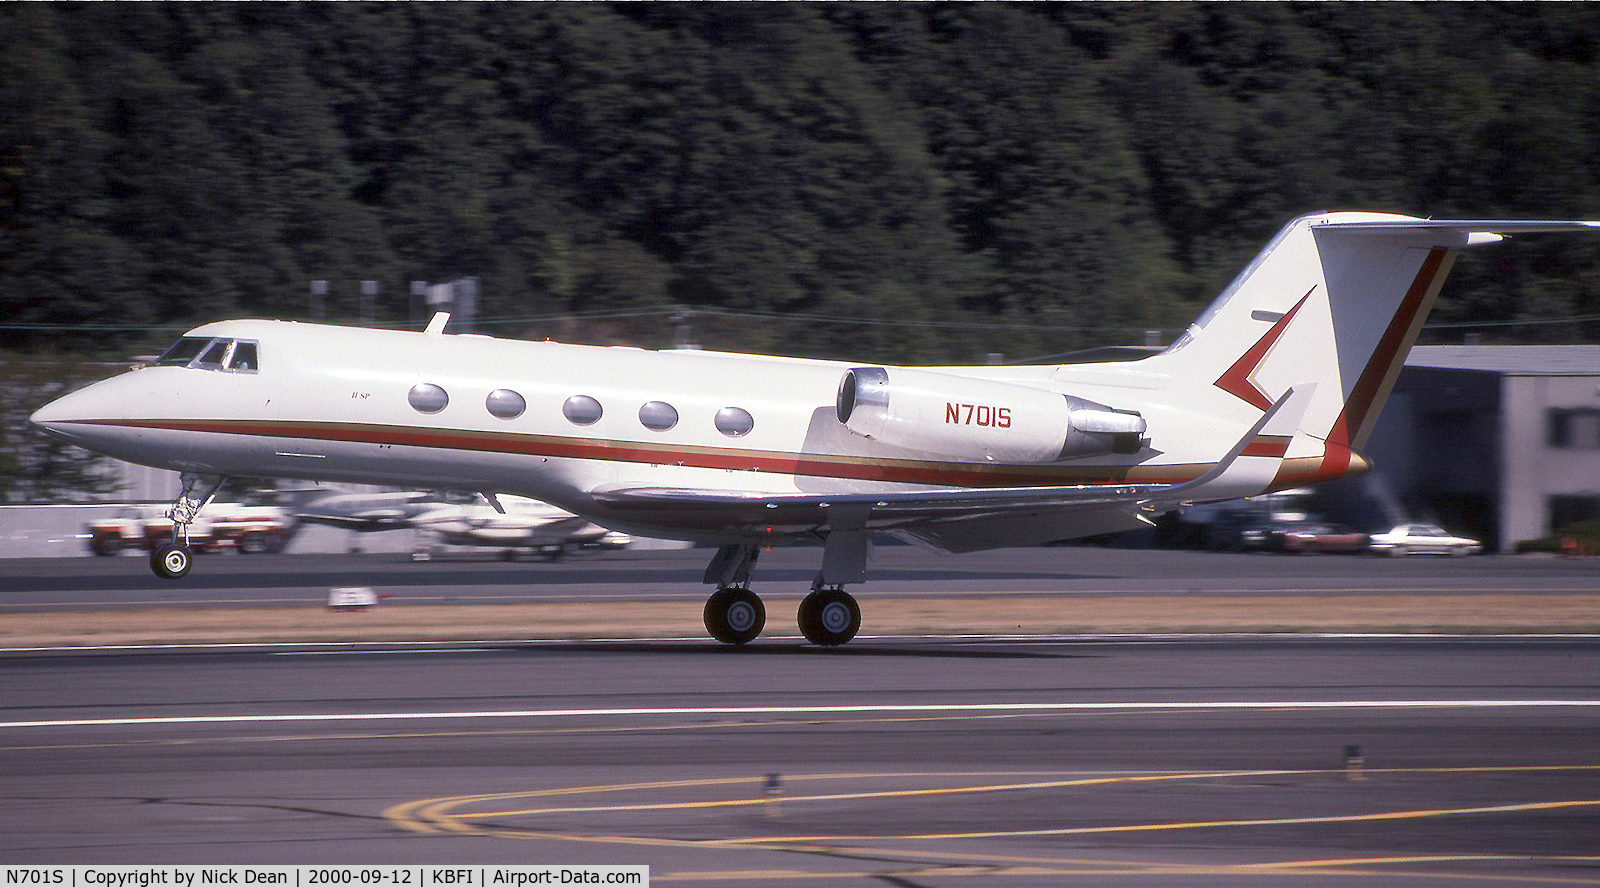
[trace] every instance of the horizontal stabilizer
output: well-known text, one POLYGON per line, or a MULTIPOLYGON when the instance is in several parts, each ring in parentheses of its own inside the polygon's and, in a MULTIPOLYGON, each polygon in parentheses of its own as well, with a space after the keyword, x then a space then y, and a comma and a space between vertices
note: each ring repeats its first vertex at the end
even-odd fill
POLYGON ((1318 230, 1333 229, 1352 231, 1392 232, 1406 230, 1466 231, 1511 235, 1529 233, 1585 232, 1600 229, 1600 221, 1563 220, 1441 220, 1407 219, 1385 219, 1356 221, 1312 221, 1311 227, 1318 230))

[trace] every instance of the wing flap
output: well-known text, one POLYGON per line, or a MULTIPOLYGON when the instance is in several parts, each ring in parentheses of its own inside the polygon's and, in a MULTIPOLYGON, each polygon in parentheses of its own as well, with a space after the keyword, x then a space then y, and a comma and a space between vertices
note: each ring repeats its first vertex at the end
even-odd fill
POLYGON ((596 503, 646 519, 698 517, 693 523, 705 525, 778 526, 792 528, 824 527, 830 523, 829 512, 838 509, 870 509, 865 525, 870 529, 889 529, 916 522, 946 519, 968 519, 1005 513, 1114 506, 1132 507, 1171 485, 1134 484, 1114 486, 1094 485, 993 489, 942 488, 910 492, 830 494, 752 492, 653 487, 603 489, 592 493, 596 503))

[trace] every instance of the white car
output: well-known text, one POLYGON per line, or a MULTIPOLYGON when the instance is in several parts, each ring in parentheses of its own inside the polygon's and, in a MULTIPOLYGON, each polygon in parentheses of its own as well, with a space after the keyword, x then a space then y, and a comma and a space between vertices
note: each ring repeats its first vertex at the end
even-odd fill
POLYGON ((1398 526, 1387 532, 1370 535, 1369 547, 1373 552, 1397 557, 1412 554, 1434 554, 1464 556, 1481 552, 1484 546, 1477 540, 1453 535, 1434 524, 1406 524, 1398 526))

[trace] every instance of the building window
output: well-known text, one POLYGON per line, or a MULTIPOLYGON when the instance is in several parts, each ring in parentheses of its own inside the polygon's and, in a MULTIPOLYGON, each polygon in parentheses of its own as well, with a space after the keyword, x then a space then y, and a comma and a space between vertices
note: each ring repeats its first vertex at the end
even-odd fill
POLYGON ((678 413, 672 405, 659 401, 650 401, 641 406, 639 413, 640 422, 647 428, 656 431, 664 431, 672 429, 678 422, 678 413))
POLYGON ((1547 443, 1549 447, 1561 449, 1600 449, 1600 410, 1590 408, 1558 409, 1547 411, 1547 443))
POLYGON ((752 415, 746 410, 736 407, 728 407, 720 409, 714 419, 716 428, 723 434, 730 437, 741 437, 747 434, 753 429, 754 421, 752 415))
POLYGON ((564 416, 575 425, 586 426, 591 425, 598 421, 603 415, 603 409, 600 403, 595 398, 585 395, 574 395, 564 402, 562 410, 564 416))
POLYGON ((413 408, 425 414, 432 414, 440 412, 447 406, 449 399, 445 390, 440 386, 429 383, 413 385, 408 394, 408 401, 413 408))
POLYGON ((497 389, 490 393, 486 400, 486 408, 494 416, 504 419, 513 419, 521 415, 526 409, 525 399, 517 392, 506 389, 497 389))
POLYGON ((1600 497, 1579 495, 1555 495, 1548 498, 1548 503, 1551 532, 1558 531, 1575 523, 1600 519, 1600 497))

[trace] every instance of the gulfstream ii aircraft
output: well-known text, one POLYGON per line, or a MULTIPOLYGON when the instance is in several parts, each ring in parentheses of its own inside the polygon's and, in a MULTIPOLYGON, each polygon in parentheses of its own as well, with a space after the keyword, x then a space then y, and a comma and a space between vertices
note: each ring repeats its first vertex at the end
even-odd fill
MULTIPOLYGON (((70 393, 36 411, 31 420, 52 435, 117 458, 185 473, 173 518, 185 529, 223 476, 246 475, 453 489, 532 496, 624 533, 718 543, 704 579, 716 588, 704 608, 705 627, 719 641, 743 645, 763 631, 766 609, 750 587, 752 568, 762 547, 801 538, 822 542, 820 569, 797 614, 800 632, 817 645, 842 645, 857 634, 862 613, 844 585, 864 580, 873 535, 890 534, 950 553, 1022 545, 1130 529, 1182 504, 1230 499, 1345 477, 1369 468, 1360 451, 1459 249, 1517 234, 1600 229, 1600 222, 1448 221, 1344 211, 1305 216, 1288 224, 1170 348, 1140 361, 1052 366, 904 367, 707 352, 578 346, 446 333, 443 314, 420 333, 253 319, 209 323, 186 334, 151 365, 70 393)), ((183 576, 192 561, 181 532, 173 545, 152 554, 152 567, 164 577, 183 576)))

